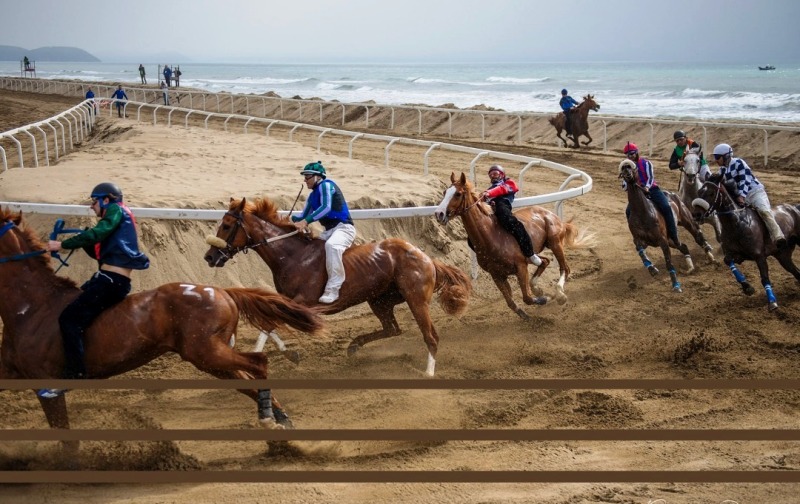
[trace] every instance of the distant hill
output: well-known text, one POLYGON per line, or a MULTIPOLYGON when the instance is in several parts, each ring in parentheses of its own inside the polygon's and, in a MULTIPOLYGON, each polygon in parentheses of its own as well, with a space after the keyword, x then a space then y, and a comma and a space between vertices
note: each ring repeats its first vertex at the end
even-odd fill
POLYGON ((59 61, 82 62, 99 62, 100 60, 91 54, 81 49, 73 47, 44 47, 30 50, 14 46, 0 45, 0 61, 20 61, 26 56, 32 61, 59 61))

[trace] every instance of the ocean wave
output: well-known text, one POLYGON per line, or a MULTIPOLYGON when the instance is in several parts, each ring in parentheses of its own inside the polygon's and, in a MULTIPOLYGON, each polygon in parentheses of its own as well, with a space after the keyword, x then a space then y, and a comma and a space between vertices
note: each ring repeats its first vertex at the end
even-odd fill
POLYGON ((551 81, 551 77, 533 78, 526 78, 504 77, 497 77, 493 76, 487 78, 486 81, 494 83, 526 84, 546 82, 551 81))

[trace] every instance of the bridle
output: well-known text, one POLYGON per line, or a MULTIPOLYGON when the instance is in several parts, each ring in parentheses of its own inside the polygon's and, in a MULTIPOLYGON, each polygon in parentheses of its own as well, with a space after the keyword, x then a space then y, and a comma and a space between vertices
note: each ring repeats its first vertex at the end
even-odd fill
MULTIPOLYGON (((0 258, 0 264, 15 261, 20 261, 28 258, 45 254, 48 250, 38 250, 35 251, 17 254, 11 256, 5 257, 0 258)), ((5 224, 0 230, 0 238, 4 235, 11 229, 15 227, 14 222, 9 220, 5 224)))
POLYGON ((708 209, 703 212, 700 219, 708 219, 715 211, 719 214, 734 213, 734 210, 724 212, 719 210, 722 202, 722 184, 715 184, 712 182, 706 182, 706 184, 709 184, 715 187, 716 190, 714 196, 712 203, 709 205, 708 209))
MULTIPOLYGON (((451 211, 447 211, 447 218, 450 219, 457 216, 461 216, 465 214, 472 208, 481 202, 481 198, 478 197, 472 204, 466 205, 466 198, 462 198, 462 201, 458 207, 451 211)), ((462 194, 466 194, 468 191, 465 189, 462 194)), ((455 187, 455 184, 452 186, 455 187)))
POLYGON ((232 217, 236 220, 225 241, 227 247, 223 248, 213 245, 211 245, 219 250, 221 255, 227 260, 231 259, 234 255, 240 252, 246 254, 250 250, 297 234, 300 231, 296 230, 270 238, 266 238, 258 242, 254 242, 243 222, 244 218, 243 213, 236 213, 229 211, 224 215, 232 217), (240 230, 243 231, 246 237, 245 245, 240 246, 234 246, 233 242, 240 230))

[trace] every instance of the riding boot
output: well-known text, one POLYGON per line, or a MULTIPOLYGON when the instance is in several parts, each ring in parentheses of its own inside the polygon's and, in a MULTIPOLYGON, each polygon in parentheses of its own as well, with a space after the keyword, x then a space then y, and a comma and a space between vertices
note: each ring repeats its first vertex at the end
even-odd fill
POLYGON ((778 248, 783 248, 787 246, 787 241, 782 231, 778 225, 772 212, 768 210, 757 209, 758 214, 760 215, 767 228, 771 238, 778 248))

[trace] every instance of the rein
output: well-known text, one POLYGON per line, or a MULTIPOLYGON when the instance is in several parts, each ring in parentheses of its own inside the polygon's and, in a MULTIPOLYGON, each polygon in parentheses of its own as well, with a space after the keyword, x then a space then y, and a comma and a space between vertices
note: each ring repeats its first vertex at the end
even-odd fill
POLYGON ((267 238, 255 243, 251 243, 252 239, 249 233, 243 224, 243 214, 235 214, 229 211, 225 215, 230 216, 236 219, 236 223, 225 241, 225 248, 213 243, 209 244, 219 249, 222 254, 229 259, 233 257, 236 253, 241 252, 245 254, 250 250, 280 240, 299 234, 300 230, 295 230, 275 237, 267 238), (239 247, 234 247, 232 243, 238 233, 240 227, 245 234, 246 238, 246 245, 239 247))
POLYGON ((462 208, 458 208, 448 213, 448 218, 464 215, 468 211, 482 201, 480 198, 477 198, 476 201, 469 205, 462 208))
MULTIPOLYGON (((27 258, 41 255, 46 253, 46 250, 38 250, 36 251, 28 252, 0 258, 0 264, 14 261, 18 261, 23 260, 27 258)), ((8 221, 0 230, 0 238, 16 225, 12 221, 8 221)))

